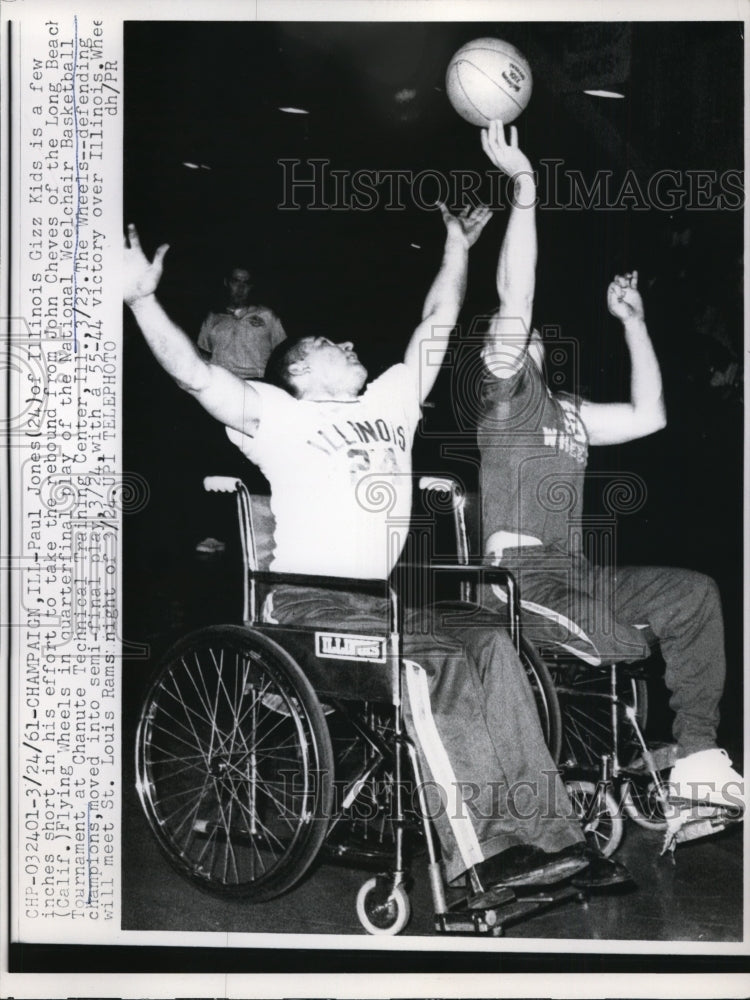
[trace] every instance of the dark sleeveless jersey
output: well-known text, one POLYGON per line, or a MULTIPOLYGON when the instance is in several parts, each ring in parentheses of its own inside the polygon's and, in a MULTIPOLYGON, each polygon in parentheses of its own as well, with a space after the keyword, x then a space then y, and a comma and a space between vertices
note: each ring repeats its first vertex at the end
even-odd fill
POLYGON ((568 551, 577 551, 580 546, 578 527, 581 521, 588 440, 580 414, 580 399, 568 394, 550 392, 536 364, 527 354, 519 371, 509 379, 497 379, 486 370, 481 384, 481 410, 478 429, 478 441, 481 457, 481 489, 482 533, 484 540, 500 529, 534 536, 546 546, 561 547, 568 551))

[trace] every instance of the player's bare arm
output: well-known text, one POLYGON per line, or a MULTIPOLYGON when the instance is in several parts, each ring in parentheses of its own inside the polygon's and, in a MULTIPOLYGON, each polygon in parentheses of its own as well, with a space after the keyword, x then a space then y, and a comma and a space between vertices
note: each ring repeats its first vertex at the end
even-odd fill
POLYGON ((459 215, 453 215, 442 203, 439 207, 446 229, 446 239, 441 267, 425 299, 421 322, 412 335, 403 360, 418 381, 420 401, 424 401, 433 387, 444 357, 450 331, 455 326, 465 295, 469 252, 492 215, 488 207, 465 208, 459 215))
POLYGON ((515 126, 510 127, 508 140, 502 123, 494 120, 481 134, 482 146, 491 162, 513 180, 513 196, 508 224, 499 255, 496 278, 500 306, 490 322, 483 354, 485 365, 497 378, 510 378, 522 364, 529 340, 535 287, 535 276, 537 256, 537 241, 535 217, 536 183, 530 162, 518 145, 518 134, 515 126))
POLYGON ((164 258, 169 248, 167 244, 160 245, 150 262, 144 253, 135 226, 129 224, 125 243, 123 269, 123 298, 132 311, 152 352, 159 363, 181 388, 193 395, 210 414, 226 425, 251 436, 256 431, 260 408, 258 393, 250 385, 229 372, 204 360, 191 340, 168 316, 157 299, 155 294, 162 274, 164 258))
POLYGON ((592 445, 602 445, 622 443, 649 435, 666 426, 666 416, 660 368, 646 325, 643 303, 638 288, 638 275, 636 271, 616 277, 607 289, 607 303, 610 313, 621 322, 631 362, 630 402, 602 404, 583 401, 580 414, 592 445))

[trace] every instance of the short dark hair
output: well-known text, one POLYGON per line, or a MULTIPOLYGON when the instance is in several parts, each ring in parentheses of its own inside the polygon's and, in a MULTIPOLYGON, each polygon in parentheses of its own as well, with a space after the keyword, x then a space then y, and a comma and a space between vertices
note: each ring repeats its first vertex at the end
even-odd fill
POLYGON ((255 280, 255 268, 250 266, 248 262, 239 261, 239 262, 230 263, 225 269, 223 274, 224 280, 230 280, 234 272, 238 270, 246 271, 250 277, 251 282, 255 280))
POLYGON ((286 339, 275 347, 270 356, 265 369, 265 381, 282 389, 296 397, 298 394, 289 371, 291 365, 303 360, 307 354, 306 338, 297 338, 293 339, 286 339))

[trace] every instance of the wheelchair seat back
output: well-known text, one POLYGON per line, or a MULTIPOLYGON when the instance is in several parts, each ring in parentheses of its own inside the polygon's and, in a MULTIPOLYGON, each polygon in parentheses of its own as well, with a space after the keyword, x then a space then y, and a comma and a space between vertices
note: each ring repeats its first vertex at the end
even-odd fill
MULTIPOLYGON (((262 616, 251 617, 246 614, 245 624, 267 635, 297 661, 316 692, 324 697, 348 700, 378 701, 390 704, 398 704, 398 657, 392 641, 385 632, 375 635, 331 629, 282 625, 262 620, 262 616)), ((268 572, 273 557, 275 521, 268 496, 248 493, 235 482, 230 487, 237 490, 240 509, 240 528, 246 565, 249 575, 268 572)))
POLYGON ((270 495, 250 494, 249 513, 250 541, 251 550, 250 555, 252 560, 249 568, 266 572, 269 568, 272 560, 275 547, 275 518, 272 512, 270 502, 270 495))

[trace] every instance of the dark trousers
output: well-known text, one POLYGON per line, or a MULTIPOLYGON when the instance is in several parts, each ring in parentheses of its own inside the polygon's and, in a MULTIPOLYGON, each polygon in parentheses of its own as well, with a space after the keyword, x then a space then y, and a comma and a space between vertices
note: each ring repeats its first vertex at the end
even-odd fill
MULTIPOLYGON (((567 556, 555 550, 533 548, 505 553, 501 562, 515 573, 521 595, 524 635, 535 645, 557 644, 573 650, 588 663, 639 659, 649 654, 642 627, 646 625, 658 641, 666 665, 665 682, 670 694, 670 705, 675 713, 673 732, 681 756, 716 746, 716 733, 726 670, 722 611, 718 589, 713 579, 691 570, 657 567, 593 567, 585 558, 567 556)), ((495 608, 503 593, 494 590, 495 598, 484 596, 495 608)))
MULTIPOLYGON (((558 774, 546 749, 532 693, 522 665, 503 625, 486 614, 482 626, 445 625, 445 610, 439 607, 406 615, 402 651, 405 662, 404 716, 407 732, 416 745, 424 776, 429 779, 431 811, 439 837, 447 876, 451 881, 467 868, 514 845, 529 844, 551 853, 584 839, 558 774)), ((268 604, 269 620, 384 635, 386 624, 383 602, 362 595, 296 587, 278 587, 268 604)))

